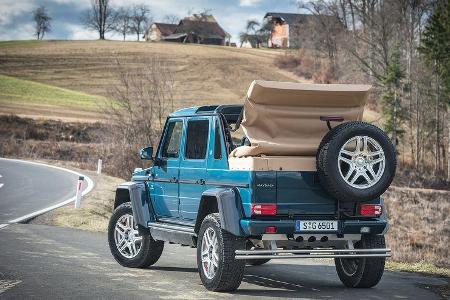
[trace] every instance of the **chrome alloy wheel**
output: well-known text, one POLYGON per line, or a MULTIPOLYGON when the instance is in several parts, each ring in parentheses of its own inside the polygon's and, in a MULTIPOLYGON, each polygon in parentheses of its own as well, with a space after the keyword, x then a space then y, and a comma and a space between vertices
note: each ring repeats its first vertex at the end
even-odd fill
POLYGON ((384 152, 380 144, 372 138, 367 136, 355 136, 350 139, 344 144, 340 150, 338 158, 338 165, 340 174, 346 183, 355 188, 360 189, 368 188, 376 184, 382 177, 385 167, 386 160, 385 157, 384 152))
POLYGON ((201 259, 203 271, 204 275, 210 280, 214 278, 219 266, 218 247, 219 249, 218 241, 216 233, 213 228, 209 227, 206 230, 203 235, 202 241, 201 252, 201 259))
POLYGON ((129 214, 125 214, 120 217, 117 221, 115 226, 114 237, 116 246, 120 253, 120 254, 129 259, 134 258, 140 251, 142 247, 142 237, 139 233, 134 223, 133 216, 129 214))

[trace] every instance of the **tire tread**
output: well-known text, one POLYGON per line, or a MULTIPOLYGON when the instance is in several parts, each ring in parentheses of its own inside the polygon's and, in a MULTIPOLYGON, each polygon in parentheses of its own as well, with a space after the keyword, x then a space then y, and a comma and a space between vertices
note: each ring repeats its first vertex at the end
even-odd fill
MULTIPOLYGON (((220 292, 233 291, 237 289, 241 283, 245 269, 245 261, 234 260, 235 250, 244 248, 244 239, 235 236, 221 228, 219 213, 214 213, 206 216, 202 223, 200 233, 204 232, 206 224, 209 222, 213 222, 220 230, 222 238, 222 246, 221 253, 223 257, 223 262, 221 272, 215 276, 220 276, 219 280, 214 280, 210 283, 205 282, 202 277, 202 267, 198 257, 197 259, 200 276, 205 286, 208 290, 220 292)), ((200 245, 201 235, 199 235, 198 249, 201 249, 200 245)))

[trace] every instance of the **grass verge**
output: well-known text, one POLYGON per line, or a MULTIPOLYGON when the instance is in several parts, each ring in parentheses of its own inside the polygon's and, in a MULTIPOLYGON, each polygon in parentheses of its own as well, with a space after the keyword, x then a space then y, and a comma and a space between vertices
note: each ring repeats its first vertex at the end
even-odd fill
POLYGON ((0 75, 0 104, 24 104, 22 105, 33 104, 59 106, 67 108, 75 108, 79 110, 98 111, 98 103, 104 99, 104 97, 86 94, 87 93, 78 92, 31 81, 19 79, 4 75, 0 75))
POLYGON ((404 263, 400 262, 386 261, 386 269, 392 271, 408 272, 421 273, 421 274, 437 276, 450 278, 450 268, 440 267, 430 263, 421 262, 419 263, 404 263))

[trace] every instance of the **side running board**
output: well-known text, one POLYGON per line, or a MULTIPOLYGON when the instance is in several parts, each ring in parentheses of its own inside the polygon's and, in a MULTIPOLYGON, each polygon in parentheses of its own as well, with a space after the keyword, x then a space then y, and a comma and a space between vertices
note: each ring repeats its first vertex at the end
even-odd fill
POLYGON ((196 246, 196 235, 193 227, 180 225, 176 224, 157 222, 149 222, 148 227, 153 238, 153 239, 158 240, 179 244, 190 246, 196 246))

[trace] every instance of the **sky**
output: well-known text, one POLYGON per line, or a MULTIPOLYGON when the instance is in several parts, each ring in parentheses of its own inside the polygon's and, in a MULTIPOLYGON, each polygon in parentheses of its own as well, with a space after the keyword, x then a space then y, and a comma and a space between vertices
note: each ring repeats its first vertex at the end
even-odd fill
MULTIPOLYGON (((44 38, 49 39, 87 40, 99 38, 97 33, 83 27, 80 20, 82 15, 90 6, 90 0, 0 0, 0 40, 35 39, 33 27, 32 10, 42 5, 45 6, 52 20, 52 31, 44 38)), ((243 31, 247 20, 252 19, 261 21, 266 12, 289 12, 296 13, 298 10, 293 0, 111 0, 112 6, 117 7, 143 3, 150 7, 153 21, 163 21, 165 15, 171 14, 181 18, 187 16, 188 12, 199 12, 208 9, 214 16, 223 28, 232 35, 232 41, 238 42, 239 33, 243 31)), ((118 34, 108 33, 106 39, 122 39, 118 34)), ((135 35, 130 35, 130 39, 135 39, 135 35)))

